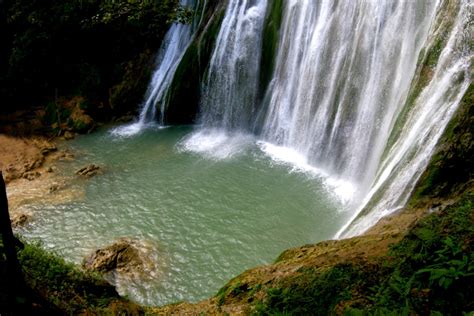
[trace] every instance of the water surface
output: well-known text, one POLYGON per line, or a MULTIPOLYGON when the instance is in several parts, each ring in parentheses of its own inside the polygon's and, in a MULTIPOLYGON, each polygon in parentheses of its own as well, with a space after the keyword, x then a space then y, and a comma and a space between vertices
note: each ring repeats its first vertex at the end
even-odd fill
POLYGON ((216 131, 195 133, 192 127, 171 127, 166 129, 152 128, 130 138, 119 137, 105 129, 90 135, 80 136, 67 144, 76 154, 76 161, 60 163, 60 173, 70 174, 86 164, 93 163, 103 166, 104 173, 88 180, 75 180, 74 185, 84 187, 85 198, 60 205, 32 205, 41 215, 22 232, 26 237, 41 239, 47 248, 53 249, 70 261, 80 263, 85 256, 98 248, 109 244, 121 237, 131 237, 141 240, 156 251, 151 255, 157 263, 157 269, 145 280, 124 283, 119 286, 120 293, 144 304, 160 305, 182 300, 197 301, 212 295, 232 277, 256 265, 270 263, 285 249, 330 238, 344 224, 345 214, 339 211, 341 203, 321 179, 313 173, 301 170, 270 157, 265 145, 251 136, 238 134, 230 135, 216 131))

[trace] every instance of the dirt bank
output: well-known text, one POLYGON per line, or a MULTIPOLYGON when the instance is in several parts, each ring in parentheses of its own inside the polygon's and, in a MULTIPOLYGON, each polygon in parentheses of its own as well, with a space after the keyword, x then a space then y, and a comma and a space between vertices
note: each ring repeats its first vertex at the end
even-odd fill
POLYGON ((25 225, 34 214, 27 205, 36 200, 49 204, 60 203, 71 199, 80 197, 82 193, 76 188, 70 187, 70 180, 58 174, 54 165, 57 160, 73 160, 73 155, 66 150, 57 149, 57 140, 49 140, 43 137, 34 136, 29 138, 8 136, 0 133, 0 168, 7 184, 7 193, 9 201, 10 215, 12 220, 13 226, 25 225))
POLYGON ((0 134, 0 168, 4 175, 5 180, 7 184, 13 180, 20 178, 32 180, 36 177, 39 177, 37 168, 38 169, 43 166, 48 156, 52 153, 57 151, 56 144, 41 137, 25 138, 14 137, 0 134))

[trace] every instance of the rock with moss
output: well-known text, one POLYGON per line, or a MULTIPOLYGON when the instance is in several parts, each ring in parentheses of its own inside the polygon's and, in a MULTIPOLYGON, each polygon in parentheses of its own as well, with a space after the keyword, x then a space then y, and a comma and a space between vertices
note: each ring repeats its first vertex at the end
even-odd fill
POLYGON ((164 121, 168 124, 189 124, 194 122, 199 106, 199 102, 201 95, 201 83, 206 73, 223 18, 225 13, 226 5, 225 1, 219 1, 213 0, 208 2, 208 5, 204 14, 203 21, 208 21, 200 26, 193 41, 190 45, 177 68, 167 96, 167 109, 165 113, 164 121))
POLYGON ((119 296, 113 286, 103 280, 96 274, 82 271, 72 264, 67 262, 59 256, 45 250, 41 244, 34 244, 28 243, 23 240, 24 248, 18 252, 28 290, 31 294, 20 304, 28 306, 34 315, 76 315, 80 314, 87 315, 137 315, 143 312, 143 308, 119 296))
POLYGON ((417 187, 409 203, 413 205, 424 203, 429 200, 440 199, 453 198, 465 189, 465 187, 471 185, 474 177, 474 84, 471 83, 460 103, 458 110, 447 127, 442 137, 438 143, 436 151, 427 168, 419 179, 417 187))

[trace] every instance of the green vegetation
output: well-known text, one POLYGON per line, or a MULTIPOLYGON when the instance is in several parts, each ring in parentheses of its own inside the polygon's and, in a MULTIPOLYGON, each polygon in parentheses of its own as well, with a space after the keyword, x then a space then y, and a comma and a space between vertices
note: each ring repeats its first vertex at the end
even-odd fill
POLYGON ((213 50, 225 12, 225 7, 223 2, 211 1, 205 13, 204 21, 208 21, 197 31, 197 35, 184 55, 176 71, 167 97, 168 101, 165 120, 167 124, 188 124, 194 122, 198 110, 201 91, 201 83, 206 76, 205 72, 210 61, 213 50))
POLYGON ((363 279, 363 270, 351 264, 342 264, 323 272, 311 269, 303 269, 299 271, 299 275, 293 279, 284 281, 288 284, 284 287, 270 288, 267 292, 267 300, 256 305, 255 313, 259 315, 272 315, 276 314, 291 315, 328 315, 332 313, 335 307, 339 302, 351 299, 351 290, 354 285, 352 281, 363 279))
MULTIPOLYGON (((448 40, 453 27, 459 4, 454 1, 445 1, 439 10, 435 24, 436 24, 435 29, 436 27, 435 37, 426 50, 421 52, 417 65, 417 69, 405 104, 401 112, 398 117, 387 144, 393 144, 402 131, 407 118, 417 99, 419 97, 423 90, 429 83, 432 77, 440 56, 448 40)), ((387 146, 384 156, 388 154, 390 146, 387 146)))
POLYGON ((180 8, 178 0, 148 1, 94 1, 52 0, 43 1, 5 0, 0 7, 0 27, 2 31, 2 46, 0 50, 0 93, 4 105, 0 111, 8 112, 23 108, 29 109, 33 106, 44 105, 61 97, 69 99, 75 96, 81 96, 90 101, 91 107, 87 110, 94 118, 107 119, 136 109, 138 100, 142 98, 149 78, 150 70, 145 68, 153 63, 153 55, 158 49, 164 35, 172 21, 188 22, 191 13, 188 9, 180 8))
POLYGON ((474 85, 471 84, 462 99, 457 112, 446 129, 438 144, 438 149, 427 168, 420 178, 418 187, 415 191, 409 205, 416 205, 422 203, 427 199, 448 197, 463 189, 470 182, 474 175, 474 142, 473 138, 474 134, 474 85))
POLYGON ((56 310, 66 314, 77 314, 83 312, 106 314, 118 314, 122 313, 131 314, 137 314, 141 309, 137 305, 119 297, 114 288, 101 279, 98 275, 93 274, 82 271, 72 264, 66 262, 60 257, 44 250, 40 244, 25 244, 24 250, 19 251, 19 258, 23 271, 27 285, 40 300, 44 308, 51 310, 56 310))
MULTIPOLYGON (((217 300, 220 307, 226 303, 238 301, 251 303, 253 314, 260 315, 405 315, 413 314, 428 315, 451 315, 474 311, 474 192, 468 191, 454 204, 427 216, 414 225, 401 241, 392 246, 388 254, 377 259, 368 260, 363 258, 347 261, 327 267, 303 265, 297 271, 270 282, 266 281, 263 286, 259 284, 253 286, 242 284, 238 277, 232 281, 218 293, 217 300), (264 288, 260 297, 254 294, 264 288)), ((284 257, 283 261, 293 259, 284 257)))
POLYGON ((463 311, 468 312, 474 310, 474 251, 474 213, 474 192, 467 192, 460 201, 440 212, 431 214, 410 230, 406 237, 393 248, 387 261, 390 273, 387 280, 378 287, 374 302, 376 306, 394 309, 416 310, 420 313, 427 311, 437 311, 446 314, 454 314, 463 311))

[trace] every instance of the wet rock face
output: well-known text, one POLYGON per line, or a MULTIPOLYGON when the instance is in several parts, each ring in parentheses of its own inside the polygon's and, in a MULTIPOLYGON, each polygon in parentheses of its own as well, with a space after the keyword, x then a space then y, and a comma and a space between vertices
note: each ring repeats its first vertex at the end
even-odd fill
POLYGON ((76 171, 76 175, 79 175, 88 178, 92 177, 100 173, 101 171, 101 170, 100 166, 94 164, 90 164, 76 171))
POLYGON ((134 246, 132 241, 126 238, 121 238, 115 243, 107 247, 96 250, 95 252, 85 259, 83 265, 86 269, 106 273, 111 272, 114 270, 119 270, 125 272, 132 269, 138 269, 143 265, 143 261, 140 256, 139 250, 134 246))

